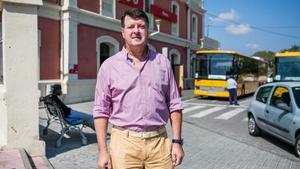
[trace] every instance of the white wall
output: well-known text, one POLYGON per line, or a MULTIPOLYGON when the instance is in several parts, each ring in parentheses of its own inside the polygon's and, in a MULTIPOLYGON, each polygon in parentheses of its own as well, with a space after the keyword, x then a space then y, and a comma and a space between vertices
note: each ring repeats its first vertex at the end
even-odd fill
POLYGON ((35 6, 31 3, 38 3, 37 0, 27 1, 31 5, 21 3, 21 0, 18 0, 17 3, 4 3, 2 16, 3 40, 4 84, 0 86, 0 125, 1 123, 0 130, 0 146, 7 148, 23 148, 31 155, 45 155, 45 146, 44 142, 39 140, 39 116, 38 103, 40 94, 38 88, 38 41, 37 18, 37 6, 35 6))

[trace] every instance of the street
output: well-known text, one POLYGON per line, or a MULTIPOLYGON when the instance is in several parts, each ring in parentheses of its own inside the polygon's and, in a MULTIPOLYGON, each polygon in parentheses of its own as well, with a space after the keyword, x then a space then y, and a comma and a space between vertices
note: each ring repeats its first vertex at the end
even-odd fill
POLYGON ((247 125, 248 120, 247 115, 247 109, 250 102, 252 96, 248 96, 239 100, 240 106, 229 106, 227 100, 217 100, 213 98, 192 99, 184 102, 185 107, 184 114, 184 122, 212 132, 220 135, 257 148, 291 160, 298 160, 293 153, 293 147, 281 141, 276 138, 264 133, 259 137, 253 137, 248 134, 247 125))
MULTIPOLYGON (((260 168, 272 169, 275 168, 300 168, 300 161, 293 153, 293 147, 288 145, 269 135, 265 134, 259 137, 253 137, 248 134, 247 127, 247 107, 252 97, 251 96, 239 99, 240 106, 229 106, 227 100, 211 98, 191 98, 183 101, 184 105, 183 118, 183 132, 185 156, 183 164, 177 168, 184 169, 207 169, 212 168, 219 169, 260 168)), ((57 124, 50 127, 50 134, 43 136, 47 145, 47 157, 54 167, 58 169, 75 168, 96 168, 97 156, 97 147, 95 135, 93 131, 87 128, 83 130, 88 138, 88 145, 81 147, 80 137, 78 133, 71 133, 71 137, 63 139, 61 148, 55 148, 55 142, 58 137, 59 127, 57 124)), ((91 112, 93 102, 87 102, 70 105, 72 108, 86 112, 91 112)), ((45 123, 45 118, 41 117, 41 129, 45 123)), ((168 124, 168 133, 170 134, 170 127, 168 124)), ((41 108, 41 116, 43 115, 43 111, 41 108)))

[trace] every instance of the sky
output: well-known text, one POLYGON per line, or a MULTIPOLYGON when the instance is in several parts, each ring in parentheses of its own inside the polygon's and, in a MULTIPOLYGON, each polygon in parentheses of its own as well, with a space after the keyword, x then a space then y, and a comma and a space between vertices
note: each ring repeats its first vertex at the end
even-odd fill
POLYGON ((242 54, 248 55, 252 55, 257 51, 261 51, 265 50, 274 52, 278 52, 283 49, 289 48, 293 45, 297 45, 300 46, 300 0, 204 0, 204 7, 206 11, 204 25, 204 35, 217 40, 220 42, 221 49, 236 51, 242 54))

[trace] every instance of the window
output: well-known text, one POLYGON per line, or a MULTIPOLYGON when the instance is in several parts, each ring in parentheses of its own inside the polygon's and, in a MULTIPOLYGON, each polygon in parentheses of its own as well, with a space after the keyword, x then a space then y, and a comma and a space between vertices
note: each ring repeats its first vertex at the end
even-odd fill
POLYGON ((295 101, 299 109, 300 107, 300 86, 296 87, 293 87, 293 92, 295 101))
POLYGON ((197 43, 198 41, 197 42, 198 36, 198 20, 197 16, 193 14, 192 17, 192 41, 197 43))
POLYGON ((261 102, 263 103, 267 103, 267 101, 269 97, 270 93, 272 89, 272 86, 268 86, 260 88, 258 92, 257 91, 256 100, 261 102))
POLYGON ((111 54, 110 53, 110 47, 109 45, 105 43, 101 43, 100 46, 100 65, 108 58, 109 58, 111 54))
POLYGON ((172 34, 178 36, 179 34, 179 6, 176 2, 172 1, 172 13, 176 15, 177 17, 177 21, 176 23, 172 23, 172 34))
POLYGON ((147 29, 152 30, 154 29, 153 20, 154 16, 153 18, 153 13, 152 15, 150 8, 151 10, 151 5, 153 4, 153 0, 144 0, 144 10, 146 13, 148 17, 149 21, 149 28, 147 29))
POLYGON ((169 53, 169 59, 171 64, 174 65, 180 64, 180 53, 176 48, 175 50, 174 48, 170 50, 169 53))
POLYGON ((101 36, 96 39, 96 43, 97 57, 97 69, 99 69, 101 64, 109 57, 113 55, 119 51, 119 47, 120 45, 118 41, 114 38, 113 37, 104 35, 105 36, 101 36))
POLYGON ((153 4, 153 0, 144 0, 144 11, 148 13, 152 12, 150 10, 151 5, 153 4))
POLYGON ((290 95, 288 89, 284 87, 277 87, 273 93, 270 104, 275 107, 279 108, 280 109, 287 110, 291 110, 290 99, 290 95))
POLYGON ((101 7, 100 12, 101 10, 100 14, 105 16, 114 18, 115 17, 114 13, 116 12, 114 12, 115 6, 115 0, 102 0, 101 3, 101 7))

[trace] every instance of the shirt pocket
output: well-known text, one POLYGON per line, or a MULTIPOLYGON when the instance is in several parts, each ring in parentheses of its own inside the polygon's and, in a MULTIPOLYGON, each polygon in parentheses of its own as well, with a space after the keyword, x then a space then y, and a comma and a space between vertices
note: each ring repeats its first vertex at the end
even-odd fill
POLYGON ((164 90, 168 88, 168 77, 167 70, 165 69, 160 69, 156 75, 151 81, 151 87, 153 88, 160 93, 163 93, 164 90))
POLYGON ((117 78, 115 78, 115 80, 112 84, 111 89, 112 93, 112 97, 116 97, 121 94, 128 90, 130 88, 132 80, 129 78, 131 77, 125 74, 122 75, 117 78))

